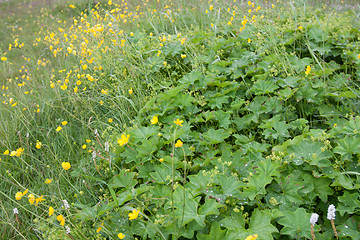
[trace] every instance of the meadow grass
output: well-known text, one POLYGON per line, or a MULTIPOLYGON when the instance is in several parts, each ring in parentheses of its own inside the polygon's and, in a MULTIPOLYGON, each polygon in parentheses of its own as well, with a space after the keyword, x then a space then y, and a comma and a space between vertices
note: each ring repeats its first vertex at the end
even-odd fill
POLYGON ((309 214, 314 211, 324 213, 329 200, 335 201, 342 217, 336 222, 344 238, 356 239, 360 232, 355 223, 359 218, 357 157, 359 98, 359 6, 354 2, 289 1, 285 2, 250 1, 49 1, 5 1, 0 4, 1 30, 0 37, 2 104, 0 108, 1 151, 0 174, 1 232, 5 239, 99 239, 145 238, 154 239, 212 239, 216 236, 229 239, 290 239, 315 236, 320 239, 331 239, 333 223, 320 219, 322 230, 316 227, 310 233, 309 214), (282 185, 285 177, 294 178, 293 184, 312 187, 293 190, 282 185), (309 156, 300 154, 306 147, 313 150, 309 156), (354 206, 347 206, 346 197, 354 200, 354 206), (236 230, 231 221, 244 226, 236 230), (50 207, 56 212, 49 217, 50 207))

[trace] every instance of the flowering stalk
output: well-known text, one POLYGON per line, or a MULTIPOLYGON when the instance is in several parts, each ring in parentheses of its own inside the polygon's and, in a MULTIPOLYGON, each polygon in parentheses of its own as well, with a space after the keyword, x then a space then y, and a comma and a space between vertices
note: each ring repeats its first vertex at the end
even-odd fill
POLYGON ((331 225, 333 230, 336 237, 337 240, 338 238, 338 236, 334 222, 335 216, 336 216, 335 214, 336 210, 334 205, 332 203, 328 208, 327 218, 331 221, 331 225))
POLYGON ((311 235, 313 240, 315 240, 314 227, 314 226, 316 223, 318 219, 319 215, 315 213, 314 212, 311 216, 310 220, 311 226, 311 235))

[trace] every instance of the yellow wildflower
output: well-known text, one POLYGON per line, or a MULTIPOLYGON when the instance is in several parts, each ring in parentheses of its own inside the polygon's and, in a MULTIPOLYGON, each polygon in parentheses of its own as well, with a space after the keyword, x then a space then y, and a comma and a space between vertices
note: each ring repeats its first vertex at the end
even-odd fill
POLYGON ((128 90, 129 94, 131 94, 133 93, 133 88, 132 87, 128 90))
POLYGON ((122 233, 120 233, 117 235, 119 239, 124 239, 125 235, 122 233))
POLYGON ((67 121, 63 121, 61 124, 64 126, 67 125, 68 122, 67 121))
POLYGON ((6 155, 10 154, 9 153, 9 150, 5 150, 3 154, 6 155))
POLYGON ((112 117, 111 119, 110 117, 108 120, 109 123, 112 123, 113 121, 112 117))
POLYGON ((86 149, 87 145, 85 143, 83 146, 82 144, 82 149, 86 149))
POLYGON ((61 131, 62 129, 61 125, 60 127, 59 125, 56 129, 57 132, 61 131))
POLYGON ((39 141, 37 141, 36 146, 37 149, 40 149, 42 145, 43 144, 39 141))
POLYGON ((6 61, 7 59, 7 58, 3 56, 4 57, 1 57, 2 62, 3 61, 6 61))
POLYGON ((150 120, 151 124, 157 124, 158 122, 158 117, 156 116, 152 116, 154 117, 150 120))
POLYGON ((125 134, 121 135, 121 139, 118 139, 118 143, 121 147, 122 146, 128 143, 130 135, 123 135, 125 134))
POLYGON ((310 65, 309 64, 306 68, 305 74, 308 75, 310 73, 311 69, 310 65))
POLYGON ((137 218, 140 211, 140 210, 133 209, 131 213, 128 214, 129 218, 129 220, 132 220, 137 218))
POLYGON ((52 179, 46 179, 45 182, 45 184, 50 184, 52 181, 52 179))
POLYGON ((248 238, 247 236, 245 240, 254 240, 258 238, 258 234, 253 234, 255 235, 249 235, 248 238))
POLYGON ((68 162, 62 162, 62 168, 65 170, 67 170, 71 168, 71 164, 68 162))
POLYGON ((174 121, 175 124, 179 126, 184 126, 181 124, 185 121, 181 120, 178 119, 174 121))
POLYGON ((18 192, 15 194, 15 198, 16 200, 20 200, 23 196, 22 192, 18 192))
POLYGON ((63 216, 64 215, 58 215, 56 219, 59 221, 61 226, 64 226, 65 222, 65 220, 63 216))
POLYGON ((54 208, 50 206, 49 209, 49 216, 53 215, 54 213, 54 208))
POLYGON ((35 199, 35 203, 36 201, 35 206, 37 206, 39 202, 45 201, 46 200, 42 197, 44 196, 42 194, 41 196, 35 199))
POLYGON ((176 144, 175 142, 175 147, 182 147, 183 146, 183 142, 181 140, 177 140, 176 144))
POLYGON ((28 199, 30 203, 30 204, 34 204, 35 200, 35 196, 33 194, 29 194, 28 199))

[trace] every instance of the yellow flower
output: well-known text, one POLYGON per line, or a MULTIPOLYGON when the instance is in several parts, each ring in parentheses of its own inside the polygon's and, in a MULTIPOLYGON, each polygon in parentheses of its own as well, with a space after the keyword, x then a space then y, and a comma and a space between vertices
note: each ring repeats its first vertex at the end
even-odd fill
POLYGON ((61 226, 64 226, 65 222, 65 220, 63 216, 64 215, 58 215, 56 219, 59 221, 61 226))
POLYGON ((130 135, 126 135, 125 137, 124 133, 122 136, 121 134, 121 139, 118 139, 118 143, 121 147, 122 146, 128 143, 128 142, 130 135))
POLYGON ((67 121, 63 121, 61 124, 64 126, 67 125, 68 122, 67 121))
POLYGON ((159 161, 162 162, 165 160, 162 158, 160 158, 159 161))
POLYGON ((97 228, 96 233, 99 233, 102 229, 102 227, 101 226, 97 228))
POLYGON ((112 123, 113 121, 112 117, 111 119, 110 117, 108 120, 109 123, 112 123))
POLYGON ((62 165, 63 169, 67 170, 70 169, 71 165, 69 162, 62 162, 62 165))
POLYGON ((112 0, 109 0, 108 3, 108 5, 112 5, 112 0))
POLYGON ((133 93, 133 88, 132 87, 128 90, 129 94, 131 94, 133 93))
POLYGON ((185 121, 181 120, 178 119, 174 121, 175 124, 179 126, 184 126, 181 124, 185 121))
POLYGON ((82 66, 82 69, 85 70, 87 69, 87 65, 86 64, 82 66))
POLYGON ((38 141, 37 140, 36 147, 38 149, 40 149, 42 145, 42 143, 38 141))
POLYGON ((186 58, 186 54, 181 54, 181 58, 186 58))
POLYGON ((35 206, 37 206, 39 202, 45 201, 46 200, 42 197, 44 196, 42 194, 41 196, 35 199, 35 203, 36 201, 35 206))
POLYGON ((23 193, 21 192, 17 192, 15 195, 15 199, 18 200, 19 200, 23 197, 23 193))
POLYGON ((303 27, 301 26, 298 27, 299 30, 303 30, 303 27))
POLYGON ((49 216, 53 215, 54 213, 54 208, 50 206, 49 209, 49 216))
POLYGON ((258 234, 253 234, 255 235, 249 235, 248 238, 247 236, 245 240, 254 240, 258 238, 258 234))
POLYGON ((4 57, 1 57, 2 62, 3 61, 6 61, 7 59, 7 58, 3 56, 4 57))
POLYGON ((29 194, 28 199, 30 203, 30 204, 34 204, 35 200, 35 196, 33 194, 29 194))
POLYGON ((128 214, 129 218, 129 220, 132 220, 137 218, 140 211, 140 210, 133 209, 131 213, 128 214))
POLYGON ((82 149, 87 149, 85 148, 87 147, 85 143, 83 146, 82 144, 82 149))
POLYGON ((46 179, 45 182, 46 184, 50 184, 52 181, 52 179, 46 179))
POLYGON ((62 129, 61 125, 60 127, 59 125, 56 129, 57 132, 61 131, 62 129))
POLYGON ((86 142, 89 143, 92 141, 90 139, 86 139, 86 142))
POLYGON ((118 239, 124 239, 125 235, 123 233, 119 233, 117 236, 120 238, 118 239))
POLYGON ((157 124, 158 122, 158 117, 156 116, 152 116, 154 117, 150 120, 151 124, 157 124))
POLYGON ((358 56, 358 59, 360 59, 360 53, 358 56))
POLYGON ((213 7, 215 6, 211 5, 210 4, 209 10, 213 10, 213 7))
POLYGON ((183 146, 183 142, 181 140, 177 140, 176 144, 175 142, 175 147, 182 147, 183 146))
POLYGON ((311 69, 310 65, 309 64, 306 68, 305 74, 308 75, 310 73, 311 69))
POLYGON ((3 154, 6 155, 10 154, 9 153, 9 150, 5 150, 3 154))

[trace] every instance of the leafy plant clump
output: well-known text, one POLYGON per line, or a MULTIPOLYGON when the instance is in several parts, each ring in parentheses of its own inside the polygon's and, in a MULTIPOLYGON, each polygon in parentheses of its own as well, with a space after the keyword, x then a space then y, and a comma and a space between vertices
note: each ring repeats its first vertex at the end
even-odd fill
POLYGON ((345 21, 342 17, 332 19, 338 24, 322 26, 325 16, 310 24, 311 16, 303 16, 298 26, 284 15, 270 25, 263 22, 249 26, 240 32, 196 32, 188 41, 195 48, 201 49, 201 68, 192 62, 192 70, 180 77, 172 88, 161 93, 147 102, 138 115, 132 127, 119 134, 111 136, 113 144, 117 144, 114 163, 109 163, 110 169, 119 166, 122 170, 113 170, 114 175, 108 182, 108 197, 95 206, 91 215, 87 216, 88 208, 78 214, 84 219, 106 222, 108 234, 115 234, 111 229, 120 229, 126 235, 152 239, 221 239, 242 239, 257 233, 260 239, 295 239, 304 238, 329 239, 337 235, 345 239, 359 239, 359 196, 359 141, 360 121, 357 102, 360 93, 357 89, 359 70, 358 47, 355 42, 360 34, 353 28, 343 29, 338 27, 345 21), (339 215, 335 219, 335 231, 327 215, 329 204, 334 204, 339 215), (313 212, 321 216, 314 229, 310 230, 310 217, 313 212), (140 212, 139 219, 129 220, 127 214, 133 208, 140 212))

